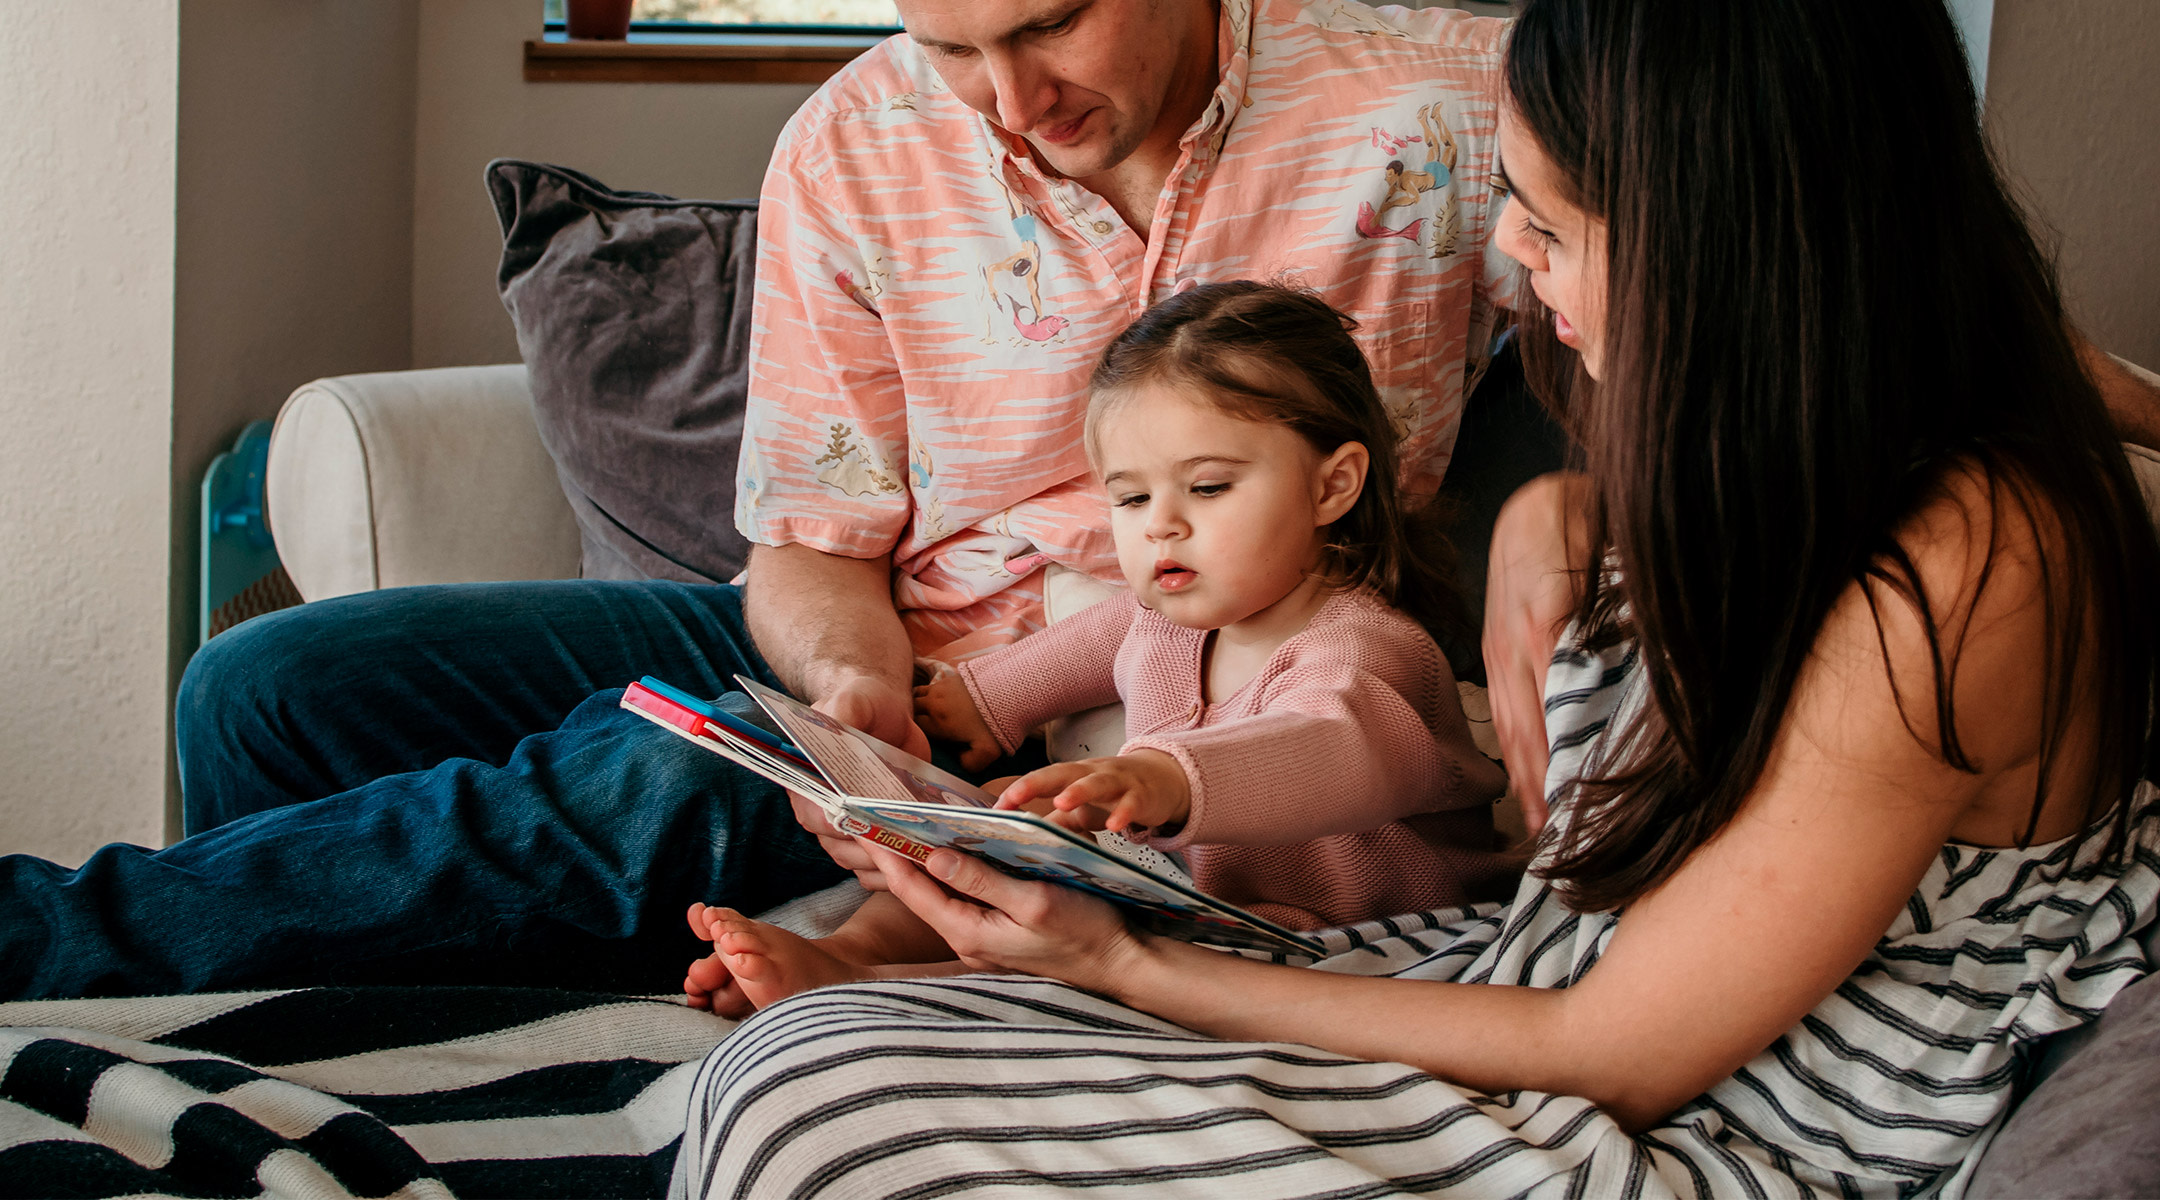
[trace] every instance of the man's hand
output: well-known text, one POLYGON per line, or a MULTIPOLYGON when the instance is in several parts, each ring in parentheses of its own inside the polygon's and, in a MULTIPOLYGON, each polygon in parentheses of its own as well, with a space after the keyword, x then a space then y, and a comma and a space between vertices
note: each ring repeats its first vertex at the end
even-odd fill
POLYGON ((861 675, 850 675, 841 679, 834 688, 814 701, 813 708, 841 722, 927 761, 932 751, 927 738, 915 721, 912 698, 906 686, 896 686, 889 680, 861 675))
POLYGON ((1529 482, 1505 503, 1497 520, 1492 541, 1484 620, 1483 649, 1493 721, 1509 779, 1509 791, 1519 802, 1528 831, 1534 836, 1548 819, 1543 786, 1549 757, 1543 710, 1544 683, 1557 639, 1580 595, 1578 568, 1588 558, 1582 516, 1585 478, 1556 472, 1529 482))
POLYGON ((965 745, 959 761, 970 770, 979 770, 997 760, 1003 752, 957 671, 948 664, 926 659, 918 661, 918 666, 929 671, 929 680, 914 689, 914 712, 916 721, 931 737, 965 745))
POLYGON ((1052 765, 1026 774, 1001 792, 998 808, 1020 808, 1046 798, 1052 811, 1077 817, 1080 827, 1143 834, 1162 831, 1182 825, 1189 815, 1191 799, 1189 781, 1177 760, 1160 750, 1143 749, 1127 754, 1052 765))
MULTIPOLYGON (((928 740, 914 721, 906 691, 894 688, 883 680, 860 675, 843 678, 836 690, 814 703, 813 708, 927 761, 930 751, 928 740)), ((808 798, 790 792, 791 805, 799 823, 817 838, 822 848, 841 866, 856 873, 859 883, 871 890, 886 890, 879 863, 868 854, 863 843, 838 832, 827 819, 822 808, 808 798)))

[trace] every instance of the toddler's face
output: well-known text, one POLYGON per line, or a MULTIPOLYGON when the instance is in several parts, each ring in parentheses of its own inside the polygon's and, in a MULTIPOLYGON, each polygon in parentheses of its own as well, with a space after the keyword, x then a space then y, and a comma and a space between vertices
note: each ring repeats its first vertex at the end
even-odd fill
POLYGON ((1321 547, 1322 457, 1297 433, 1281 425, 1239 419, 1173 389, 1149 384, 1127 396, 1099 422, 1095 446, 1111 509, 1111 527, 1122 571, 1142 603, 1187 628, 1217 629, 1246 620, 1288 597, 1318 563, 1321 547))

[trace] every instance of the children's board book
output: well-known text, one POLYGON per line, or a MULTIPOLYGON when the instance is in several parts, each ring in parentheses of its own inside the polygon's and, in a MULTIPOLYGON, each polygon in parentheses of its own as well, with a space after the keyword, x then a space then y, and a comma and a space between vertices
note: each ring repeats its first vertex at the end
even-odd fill
POLYGON ((1147 866, 1033 813, 994 808, 995 798, 959 778, 746 677, 736 681, 772 718, 777 734, 649 676, 626 689, 621 705, 820 805, 836 828, 922 860, 937 848, 950 848, 987 861, 1010 874, 1077 887, 1121 906, 1140 928, 1187 941, 1313 958, 1324 955, 1322 944, 1192 888, 1167 858, 1144 848, 1160 865, 1147 866))

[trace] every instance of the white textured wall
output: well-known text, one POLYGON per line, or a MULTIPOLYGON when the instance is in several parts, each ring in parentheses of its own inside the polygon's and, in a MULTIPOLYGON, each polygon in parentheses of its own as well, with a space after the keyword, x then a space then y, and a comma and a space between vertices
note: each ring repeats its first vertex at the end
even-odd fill
POLYGON ((1987 79, 1987 127, 2025 201, 2053 231, 2064 287, 2075 320, 2094 343, 2134 361, 2160 369, 2160 3, 2153 0, 1995 0, 1987 79))
POLYGON ((0 851, 28 851, 73 862, 110 837, 156 843, 164 820, 173 287, 177 0, 103 0, 94 4, 8 4, 0 29, 0 222, 8 243, 0 258, 0 562, 0 851))
POLYGON ((557 163, 584 171, 614 187, 709 199, 754 198, 779 129, 814 89, 811 85, 527 83, 522 79, 523 43, 540 35, 539 0, 421 0, 413 243, 413 356, 416 367, 516 361, 516 341, 494 288, 501 236, 482 182, 482 168, 491 158, 510 157, 557 163))

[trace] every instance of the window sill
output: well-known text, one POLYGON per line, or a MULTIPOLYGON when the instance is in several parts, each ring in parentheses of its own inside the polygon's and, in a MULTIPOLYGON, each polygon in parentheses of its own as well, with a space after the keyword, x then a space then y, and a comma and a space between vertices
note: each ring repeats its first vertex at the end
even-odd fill
POLYGON ((820 84, 851 60, 883 39, 883 34, 632 34, 627 41, 571 40, 559 32, 525 42, 524 78, 527 82, 752 83, 820 84))

